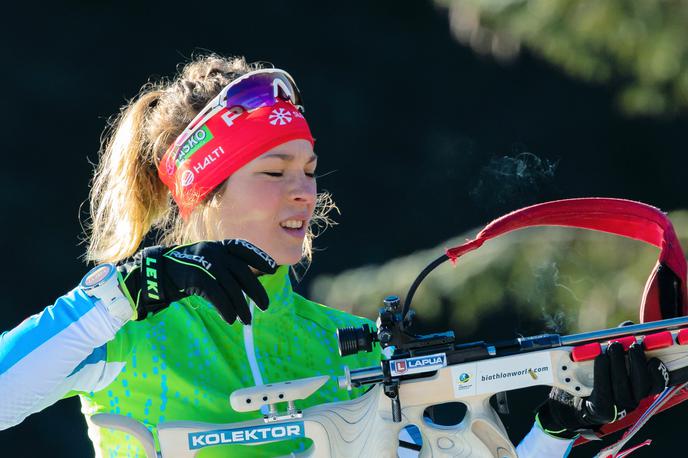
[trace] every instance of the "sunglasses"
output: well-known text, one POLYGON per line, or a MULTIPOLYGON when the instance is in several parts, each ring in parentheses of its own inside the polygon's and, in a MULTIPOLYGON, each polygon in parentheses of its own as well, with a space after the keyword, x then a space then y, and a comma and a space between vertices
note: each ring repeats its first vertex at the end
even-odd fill
POLYGON ((287 72, 279 69, 262 69, 247 73, 229 84, 198 113, 174 143, 174 147, 180 147, 197 129, 201 127, 216 114, 223 109, 236 109, 236 107, 249 112, 258 108, 272 106, 282 100, 291 102, 301 113, 305 113, 300 92, 293 79, 287 72))

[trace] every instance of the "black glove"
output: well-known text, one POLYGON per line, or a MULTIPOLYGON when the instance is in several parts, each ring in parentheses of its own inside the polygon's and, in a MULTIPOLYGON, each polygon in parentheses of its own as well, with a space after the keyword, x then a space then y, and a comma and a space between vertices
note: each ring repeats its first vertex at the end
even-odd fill
POLYGON ((557 388, 552 388, 548 400, 539 407, 536 417, 547 434, 562 438, 573 438, 582 430, 595 429, 604 424, 612 422, 635 409, 641 400, 650 395, 662 392, 669 384, 669 373, 665 365, 657 358, 646 360, 643 348, 638 344, 632 344, 626 356, 622 344, 616 342, 609 345, 606 353, 597 356, 594 361, 593 390, 588 398, 577 397, 557 388))
POLYGON ((129 296, 137 311, 137 320, 144 320, 150 313, 154 313, 168 306, 170 303, 192 295, 200 296, 212 303, 227 322, 231 324, 238 318, 245 324, 251 324, 251 314, 243 293, 247 294, 261 310, 265 311, 270 303, 267 294, 250 267, 254 268, 263 273, 272 274, 278 269, 275 261, 267 254, 254 245, 244 240, 236 239, 218 241, 206 241, 172 247, 155 246, 144 249, 135 256, 132 261, 118 265, 118 269, 121 274, 129 296))

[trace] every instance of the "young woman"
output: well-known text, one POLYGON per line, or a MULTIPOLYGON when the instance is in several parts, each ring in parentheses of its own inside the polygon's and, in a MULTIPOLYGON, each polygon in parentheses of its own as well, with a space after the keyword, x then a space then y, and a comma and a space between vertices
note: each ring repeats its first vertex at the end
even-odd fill
MULTIPOLYGON (((89 419, 94 413, 114 413, 134 418, 150 427, 164 421, 187 420, 222 423, 256 419, 260 413, 245 414, 232 411, 227 396, 237 388, 321 374, 340 375, 342 366, 362 367, 376 364, 377 354, 340 358, 334 336, 337 327, 362 325, 366 320, 317 304, 293 292, 288 275, 289 267, 310 258, 313 234, 309 228, 325 222, 330 197, 316 194, 314 141, 305 119, 297 86, 286 72, 250 65, 242 58, 227 59, 212 55, 197 58, 172 82, 146 86, 137 99, 125 107, 111 129, 94 178, 91 199, 91 226, 88 259, 99 264, 82 280, 81 285, 1 337, 0 346, 0 429, 6 429, 64 397, 79 395, 97 456, 143 456, 143 450, 132 436, 96 427, 89 419), (157 235, 162 246, 148 247, 132 257, 148 235, 157 235)), ((201 449, 199 457, 284 455, 307 448, 309 440, 302 439, 250 447, 235 445, 201 449)), ((519 447, 522 456, 564 456, 574 434, 548 435, 537 425, 519 447)), ((300 407, 359 396, 361 391, 345 392, 332 380, 300 407)), ((588 425, 572 422, 558 428, 558 405, 544 413, 548 423, 567 433, 588 425)))

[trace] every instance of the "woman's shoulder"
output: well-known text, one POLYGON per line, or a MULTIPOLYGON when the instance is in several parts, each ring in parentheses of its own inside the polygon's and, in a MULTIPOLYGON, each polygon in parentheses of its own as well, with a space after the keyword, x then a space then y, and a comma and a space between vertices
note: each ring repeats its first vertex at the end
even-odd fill
POLYGON ((336 309, 320 303, 305 298, 295 293, 294 292, 295 313, 304 319, 312 321, 329 330, 336 331, 337 328, 349 326, 360 326, 363 324, 374 324, 370 319, 352 314, 342 310, 336 309))
MULTIPOLYGON (((160 337, 166 334, 185 336, 205 332, 208 325, 208 321, 213 315, 213 307, 203 298, 196 296, 190 296, 174 302, 167 307, 141 321, 129 321, 118 331, 114 339, 108 342, 108 351, 114 351, 119 348, 119 353, 126 353, 133 346, 143 340, 147 342, 153 337, 160 337)), ((217 317, 215 321, 223 320, 218 314, 214 313, 217 317)))

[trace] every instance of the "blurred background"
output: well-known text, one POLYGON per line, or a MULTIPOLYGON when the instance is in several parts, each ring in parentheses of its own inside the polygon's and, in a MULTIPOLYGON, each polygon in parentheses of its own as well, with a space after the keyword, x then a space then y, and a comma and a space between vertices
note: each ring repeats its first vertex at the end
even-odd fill
MULTIPOLYGON (((214 52, 270 62, 289 71, 301 87, 319 158, 320 187, 332 192, 340 209, 336 225, 315 241, 319 251, 296 289, 314 299, 373 319, 384 294, 404 294, 419 271, 446 248, 475 235, 491 219, 523 206, 552 199, 588 196, 607 196, 642 200, 670 213, 685 248, 688 244, 688 202, 686 198, 688 71, 688 0, 448 0, 320 2, 310 1, 266 1, 205 3, 96 1, 90 0, 5 8, 0 28, 4 91, 0 113, 6 154, 0 173, 0 207, 6 264, 2 268, 3 305, 0 309, 0 330, 10 329, 75 286, 85 272, 82 221, 86 216, 90 175, 106 121, 149 80, 171 75, 195 53, 214 52)), ((459 340, 492 340, 549 331, 569 333, 614 326, 626 319, 637 320, 641 291, 659 251, 638 242, 578 230, 537 228, 522 231, 489 243, 456 266, 442 265, 422 286, 415 300, 419 330, 454 330, 459 340)), ((0 435, 3 456, 93 457, 78 399, 67 399, 0 435)), ((666 456, 678 446, 688 409, 685 404, 653 419, 636 439, 654 438, 654 443, 633 456, 666 456)), ((515 444, 531 427, 534 409, 548 390, 534 389, 512 397, 511 413, 503 419, 515 444)), ((571 456, 592 456, 599 444, 576 449, 571 456)))

